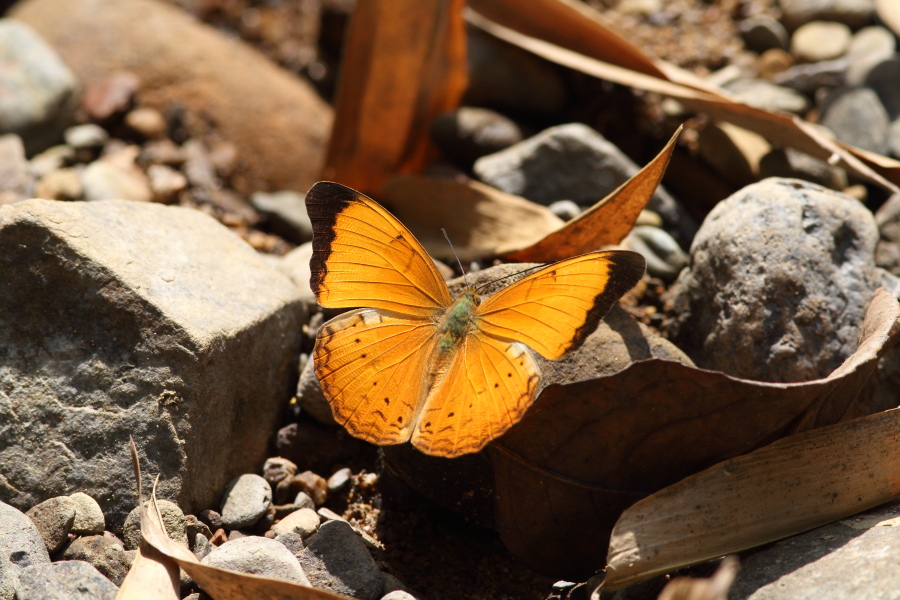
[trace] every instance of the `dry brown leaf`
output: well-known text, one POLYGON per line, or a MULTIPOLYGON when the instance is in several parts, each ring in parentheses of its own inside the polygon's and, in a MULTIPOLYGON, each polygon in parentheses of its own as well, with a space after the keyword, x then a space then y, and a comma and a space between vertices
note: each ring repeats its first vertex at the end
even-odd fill
POLYGON ((610 532, 620 513, 641 498, 716 463, 751 451, 786 435, 860 416, 863 386, 877 366, 877 357, 890 339, 900 311, 896 298, 879 289, 867 312, 857 351, 827 378, 809 382, 784 384, 750 381, 673 362, 654 360, 636 362, 617 374, 566 385, 549 386, 517 425, 489 447, 493 464, 497 529, 511 553, 537 570, 568 578, 585 577, 603 564, 610 532))
POLYGON ((465 30, 461 15, 464 0, 370 0, 362 3, 354 10, 347 36, 335 106, 335 118, 322 179, 337 181, 369 194, 377 193, 386 178, 396 173, 420 171, 431 154, 428 131, 434 117, 457 106, 466 86, 465 30))
MULTIPOLYGON (((727 556, 723 560, 711 578, 678 577, 669 582, 659 595, 658 600, 727 600, 727 593, 735 578, 739 569, 739 564, 735 556, 727 556)), ((601 597, 598 590, 595 594, 597 600, 601 597)))
MULTIPOLYGON (((190 550, 168 537, 156 504, 155 488, 148 503, 143 501, 137 449, 132 439, 131 446, 132 460, 138 485, 138 495, 142 538, 142 545, 146 543, 150 549, 158 552, 162 556, 155 557, 150 552, 150 559, 163 563, 170 561, 181 568, 190 575, 203 591, 215 600, 246 600, 252 598, 256 600, 347 600, 345 596, 305 586, 292 582, 203 565, 190 550)), ((155 569, 156 582, 160 582, 159 570, 155 569)), ((141 598, 157 598, 149 595, 141 598)))
POLYGON ((411 175, 393 177, 385 184, 379 198, 414 234, 432 256, 444 260, 453 260, 453 252, 440 231, 445 228, 460 259, 466 261, 496 256, 505 249, 520 247, 531 243, 560 228, 564 222, 545 207, 475 181, 460 181, 411 175))
POLYGON ((601 589, 615 590, 660 573, 773 541, 855 514, 883 503, 900 494, 900 408, 791 436, 748 454, 718 464, 658 492, 625 511, 613 530, 608 559, 607 576, 601 589))
POLYGON ((557 230, 549 234, 533 245, 502 254, 503 260, 521 262, 552 262, 594 250, 602 246, 620 243, 631 230, 641 211, 650 200, 664 175, 679 135, 683 127, 679 128, 659 154, 636 174, 605 198, 557 230))
POLYGON ((180 596, 180 586, 179 567, 175 562, 163 555, 147 543, 142 541, 140 545, 130 568, 116 595, 116 600, 178 600, 180 596))
MULTIPOLYGON (((643 54, 635 48, 619 44, 615 53, 603 53, 599 43, 589 48, 567 43, 564 33, 552 36, 560 45, 555 44, 522 32, 529 31, 541 33, 544 28, 531 21, 540 18, 540 14, 524 13, 516 19, 510 18, 507 12, 497 9, 490 14, 501 21, 494 21, 470 9, 467 13, 467 20, 492 35, 553 62, 605 80, 675 98, 692 110, 705 113, 714 119, 730 122, 761 135, 774 145, 793 147, 823 160, 828 160, 895 193, 900 190, 894 183, 900 182, 900 162, 839 143, 825 136, 813 126, 792 115, 769 112, 743 104, 724 91, 710 86, 675 66, 660 60, 651 61, 657 71, 664 73, 666 77, 659 77, 647 69, 637 70, 630 68, 643 54)), ((584 40, 580 32, 607 29, 600 14, 587 7, 573 8, 571 0, 539 0, 543 3, 560 5, 555 10, 560 13, 553 25, 561 22, 573 39, 584 40)), ((495 4, 504 5, 504 0, 477 0, 469 3, 477 9, 482 1, 493 9, 495 4)), ((598 34, 599 41, 618 36, 611 31, 607 34, 598 34)))

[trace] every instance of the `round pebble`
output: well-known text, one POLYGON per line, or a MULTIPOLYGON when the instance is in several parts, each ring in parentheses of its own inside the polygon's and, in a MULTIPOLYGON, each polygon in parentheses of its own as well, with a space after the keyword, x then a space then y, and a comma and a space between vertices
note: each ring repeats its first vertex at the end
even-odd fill
POLYGON ((557 201, 551 203, 548 207, 551 213, 564 220, 564 221, 568 221, 580 215, 582 211, 580 206, 573 201, 564 199, 557 201))
POLYGON ((309 587, 310 583, 294 555, 280 542, 260 536, 248 536, 238 539, 229 541, 214 549, 201 561, 204 565, 235 570, 241 572, 293 581, 309 587))
POLYGON ((276 536, 286 533, 297 533, 305 540, 317 532, 320 524, 320 517, 314 510, 307 508, 302 508, 288 515, 280 521, 272 526, 272 530, 276 536))
POLYGON ((305 547, 303 537, 298 533, 291 531, 290 531, 275 535, 274 540, 282 544, 293 554, 295 554, 300 551, 305 547))
POLYGON ((292 477, 297 473, 297 465, 288 459, 280 457, 271 457, 266 460, 263 467, 263 477, 268 481, 271 486, 275 486, 284 479, 292 477))
POLYGON ((156 109, 145 107, 140 107, 128 112, 125 117, 125 124, 134 131, 139 134, 148 139, 157 139, 165 137, 167 133, 167 125, 164 116, 156 109))
POLYGON ((299 491, 303 491, 311 497, 317 506, 324 504, 328 496, 327 482, 324 478, 310 471, 306 471, 296 475, 292 479, 292 487, 299 491))
POLYGON ((349 482, 351 475, 351 470, 348 468, 342 468, 335 472, 327 481, 327 485, 329 493, 337 492, 346 486, 349 482))
POLYGON ((64 137, 66 144, 76 149, 94 149, 102 147, 109 140, 109 135, 105 129, 95 124, 91 123, 70 127, 64 133, 64 137))
POLYGON ((165 165, 153 164, 147 168, 147 175, 150 187, 156 202, 167 202, 171 200, 180 192, 186 189, 188 183, 186 177, 181 173, 165 165))
MULTIPOLYGON (((186 527, 186 519, 181 509, 171 501, 160 499, 157 504, 164 526, 169 537, 187 548, 188 542, 186 527)), ((123 527, 123 540, 126 549, 130 550, 137 549, 140 544, 141 539, 139 507, 135 507, 126 518, 123 527)), ((148 500, 145 504, 150 510, 151 505, 148 500)))
POLYGON ((252 526, 267 512, 272 503, 272 490, 270 484, 261 476, 254 474, 244 474, 228 483, 223 496, 221 514, 223 526, 229 529, 240 529, 252 526))
POLYGON ((315 503, 309 495, 305 492, 302 491, 297 493, 293 503, 298 510, 304 508, 309 508, 315 510, 315 503))
POLYGON ((90 496, 82 492, 77 492, 69 496, 71 500, 75 503, 76 512, 74 521, 72 527, 72 532, 79 535, 102 534, 105 528, 105 518, 101 508, 97 502, 90 496))
POLYGON ((121 585, 131 565, 133 558, 125 549, 122 541, 115 537, 112 533, 105 532, 101 535, 89 535, 75 539, 66 547, 61 556, 61 560, 82 560, 89 563, 116 585, 121 585))
POLYGON ((63 546, 68 540, 68 535, 72 528, 76 513, 76 503, 68 496, 59 496, 44 501, 28 510, 26 514, 36 525, 49 553, 53 554, 63 546))
POLYGON ((799 61, 808 62, 819 62, 834 59, 843 55, 848 49, 852 35, 848 26, 842 23, 818 21, 814 21, 801 26, 794 33, 791 39, 791 52, 799 61))
POLYGON ((789 38, 787 31, 781 23, 772 17, 763 15, 749 18, 740 22, 739 27, 741 35, 747 48, 760 54, 771 49, 787 49, 789 38))
POLYGON ((60 168, 47 173, 36 183, 34 192, 36 197, 41 198, 55 200, 76 200, 82 197, 83 191, 83 187, 79 173, 75 169, 69 168, 60 168))

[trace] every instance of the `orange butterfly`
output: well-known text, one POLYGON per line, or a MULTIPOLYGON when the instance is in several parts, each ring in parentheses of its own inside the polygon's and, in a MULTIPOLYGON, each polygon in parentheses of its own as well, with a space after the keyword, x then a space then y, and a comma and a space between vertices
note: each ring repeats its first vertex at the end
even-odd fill
POLYGON ((393 215, 365 195, 333 182, 316 182, 305 199, 313 228, 313 254, 311 260, 311 287, 320 305, 330 308, 358 308, 327 321, 319 330, 313 354, 315 371, 336 420, 355 436, 382 446, 409 441, 423 453, 447 457, 478 451, 519 421, 536 396, 541 375, 526 345, 554 360, 579 347, 621 295, 641 279, 646 265, 640 254, 624 251, 592 252, 549 265, 483 300, 471 288, 453 300, 445 282, 421 244, 393 215))

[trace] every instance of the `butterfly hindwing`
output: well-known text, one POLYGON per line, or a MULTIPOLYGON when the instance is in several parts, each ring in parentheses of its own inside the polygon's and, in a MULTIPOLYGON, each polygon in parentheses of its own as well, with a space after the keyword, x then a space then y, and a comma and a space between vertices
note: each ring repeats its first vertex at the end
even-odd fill
POLYGON ((646 266, 643 257, 637 253, 624 251, 600 251, 586 254, 552 264, 511 285, 483 301, 476 312, 476 323, 479 330, 491 336, 523 342, 548 359, 557 359, 580 346, 622 294, 635 285, 643 275, 646 266))
POLYGON ((487 443, 501 435, 519 421, 534 400, 540 380, 539 371, 528 349, 521 343, 496 339, 485 335, 469 335, 461 343, 443 377, 439 378, 416 421, 411 441, 422 452, 436 456, 453 457, 481 450, 487 443))
POLYGON ((339 184, 320 181, 312 187, 306 197, 307 210, 313 227, 313 255, 310 262, 312 290, 321 305, 331 308, 372 307, 408 315, 431 316, 452 304, 449 291, 432 260, 412 234, 389 212, 364 195, 339 184))
POLYGON ((432 320, 389 314, 373 309, 358 309, 336 317, 323 325, 317 338, 313 355, 315 372, 330 403, 335 420, 355 436, 377 444, 396 444, 408 441, 422 391, 420 386, 424 380, 427 360, 435 343, 435 324, 432 320))

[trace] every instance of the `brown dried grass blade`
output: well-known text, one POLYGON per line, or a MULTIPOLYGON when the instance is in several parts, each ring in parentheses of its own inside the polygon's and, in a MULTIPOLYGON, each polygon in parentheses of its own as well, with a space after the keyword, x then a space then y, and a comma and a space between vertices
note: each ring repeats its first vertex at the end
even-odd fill
POLYGON ((354 12, 348 33, 335 107, 335 118, 322 179, 337 181, 370 194, 377 193, 386 178, 398 172, 418 172, 431 154, 428 130, 434 117, 457 106, 467 84, 464 22, 461 15, 464 0, 370 0, 359 3, 354 12))
MULTIPOLYGON (((156 502, 155 488, 149 502, 143 503, 140 473, 136 446, 132 440, 131 447, 132 459, 138 484, 142 541, 149 549, 149 557, 175 569, 175 584, 179 583, 177 567, 184 569, 205 592, 215 600, 246 600, 250 598, 261 600, 346 600, 345 596, 285 581, 203 565, 189 549, 180 545, 167 536, 156 502), (158 552, 158 556, 153 556, 153 551, 158 552)), ((150 594, 139 598, 159 598, 150 594)))
POLYGON ((623 513, 614 528, 609 547, 607 577, 602 586, 603 591, 615 590, 655 575, 790 536, 857 513, 883 503, 900 494, 900 408, 791 436, 743 456, 727 460, 668 487, 638 502, 623 513))
POLYGON ((641 211, 650 200, 663 177, 683 125, 675 133, 660 153, 636 174, 605 198, 558 230, 551 233, 531 246, 503 254, 501 258, 508 261, 529 262, 552 262, 594 250, 602 246, 620 243, 631 230, 641 211))

